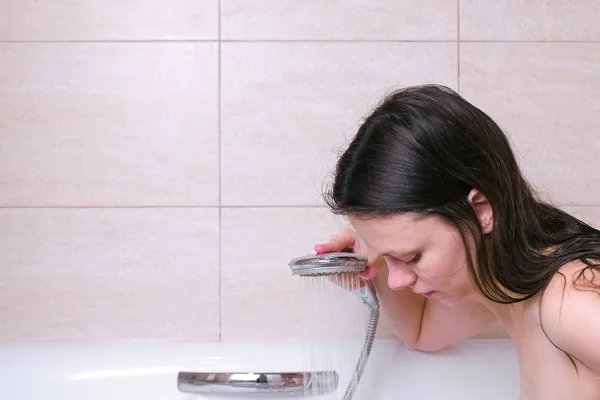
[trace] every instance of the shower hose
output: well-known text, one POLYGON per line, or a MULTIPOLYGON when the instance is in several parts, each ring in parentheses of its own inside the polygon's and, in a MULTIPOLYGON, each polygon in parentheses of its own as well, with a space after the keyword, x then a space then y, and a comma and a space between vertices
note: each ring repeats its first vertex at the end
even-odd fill
POLYGON ((369 321, 364 343, 361 351, 360 356, 353 375, 349 383, 345 393, 342 399, 344 400, 348 400, 352 399, 362 376, 365 367, 372 348, 375 337, 379 319, 379 307, 370 308, 369 321))

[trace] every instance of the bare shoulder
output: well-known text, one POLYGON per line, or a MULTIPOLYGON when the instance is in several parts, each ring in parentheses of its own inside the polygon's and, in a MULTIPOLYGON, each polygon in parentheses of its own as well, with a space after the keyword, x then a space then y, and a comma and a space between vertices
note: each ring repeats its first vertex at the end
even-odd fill
POLYGON ((583 363, 590 369, 600 373, 600 262, 596 263, 599 267, 591 267, 580 261, 574 261, 563 266, 552 279, 543 294, 540 310, 542 328, 548 337, 557 347, 583 363))

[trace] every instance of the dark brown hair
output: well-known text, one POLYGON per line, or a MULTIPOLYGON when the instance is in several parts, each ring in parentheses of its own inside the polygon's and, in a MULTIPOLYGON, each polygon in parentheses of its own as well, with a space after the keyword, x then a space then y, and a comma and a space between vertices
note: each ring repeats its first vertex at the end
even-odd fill
POLYGON ((467 250, 469 271, 474 282, 483 295, 492 301, 508 304, 528 299, 544 289, 559 268, 570 261, 581 260, 593 274, 598 267, 589 260, 600 259, 600 231, 539 198, 523 176, 507 138, 500 128, 490 117, 449 88, 435 85, 425 85, 398 90, 387 96, 366 118, 348 147, 337 162, 333 183, 325 194, 325 201, 334 213, 369 217, 408 212, 439 215, 459 229, 464 239, 467 233, 475 237, 476 249, 475 259, 467 250), (467 198, 473 188, 479 190, 490 202, 494 216, 494 227, 491 233, 484 234, 476 214, 467 198))

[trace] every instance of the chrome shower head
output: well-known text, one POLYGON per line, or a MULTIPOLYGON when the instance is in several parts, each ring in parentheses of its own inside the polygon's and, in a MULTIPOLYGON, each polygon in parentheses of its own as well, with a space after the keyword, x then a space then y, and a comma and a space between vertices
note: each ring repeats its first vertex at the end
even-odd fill
POLYGON ((292 270, 292 275, 307 276, 315 276, 330 275, 346 273, 357 273, 363 271, 367 265, 367 257, 361 254, 340 252, 338 253, 327 253, 316 255, 307 255, 292 259, 289 264, 292 270))
MULTIPOLYGON (((290 261, 289 266, 291 267, 293 275, 313 277, 320 276, 328 276, 362 272, 367 266, 368 258, 362 254, 356 253, 339 252, 337 253, 326 253, 315 255, 308 255, 295 258, 290 261)), ((378 308, 379 302, 371 283, 368 281, 362 281, 358 288, 362 301, 371 309, 378 308)))

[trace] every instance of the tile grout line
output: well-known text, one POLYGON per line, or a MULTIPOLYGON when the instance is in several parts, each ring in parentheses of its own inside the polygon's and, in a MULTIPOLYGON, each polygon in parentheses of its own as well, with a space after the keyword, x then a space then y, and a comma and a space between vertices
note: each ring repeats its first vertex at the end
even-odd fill
MULTIPOLYGON (((440 40, 414 39, 375 39, 371 40, 363 39, 256 39, 252 40, 232 39, 222 40, 218 39, 217 42, 222 43, 452 43, 458 41, 455 39, 440 40)), ((0 44, 17 44, 21 43, 42 44, 71 44, 75 43, 95 44, 113 43, 128 44, 155 43, 171 44, 184 43, 211 43, 216 41, 213 39, 178 39, 172 40, 150 39, 144 39, 140 40, 0 40, 0 44)), ((530 44, 534 43, 543 44, 600 44, 600 40, 513 40, 484 39, 480 40, 458 40, 464 43, 499 43, 530 44)))
POLYGON ((457 0, 457 90, 460 95, 461 91, 461 63, 460 58, 461 48, 461 44, 460 21, 460 0, 457 0))
POLYGON ((218 93, 217 97, 218 109, 218 205, 218 216, 219 220, 218 227, 219 232, 218 237, 218 247, 219 251, 218 258, 219 259, 218 264, 219 269, 218 274, 218 296, 219 300, 218 319, 218 341, 222 342, 222 257, 223 253, 222 249, 223 237, 222 222, 222 157, 221 124, 221 99, 222 95, 221 80, 221 9, 221 0, 218 0, 218 13, 217 17, 218 27, 218 58, 217 62, 218 74, 218 93))
POLYGON ((113 209, 121 209, 125 210, 134 209, 220 209, 237 209, 260 208, 309 208, 314 209, 325 208, 325 206, 305 205, 299 204, 277 205, 252 204, 248 205, 216 205, 176 205, 154 206, 143 205, 119 206, 16 206, 0 206, 0 210, 10 210, 12 209, 17 210, 19 209, 28 210, 100 210, 104 209, 108 210, 113 209))
MULTIPOLYGON (((289 204, 287 205, 218 205, 196 206, 182 206, 178 205, 162 206, 0 206, 0 210, 104 210, 111 210, 154 209, 212 209, 216 208, 220 210, 225 209, 315 209, 329 209, 324 205, 311 205, 289 204)), ((600 204, 578 204, 556 203, 555 206, 560 207, 600 207, 600 204)))

